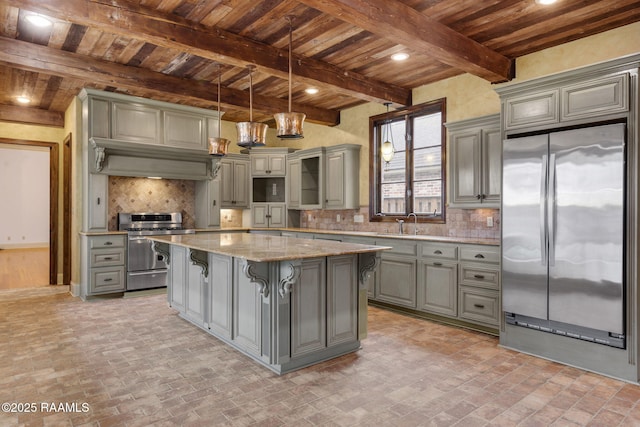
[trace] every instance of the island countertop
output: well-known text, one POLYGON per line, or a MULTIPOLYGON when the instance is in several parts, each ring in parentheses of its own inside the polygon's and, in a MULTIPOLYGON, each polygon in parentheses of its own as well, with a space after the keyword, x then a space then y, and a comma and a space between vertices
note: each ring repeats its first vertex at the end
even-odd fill
POLYGON ((372 252, 391 249, 391 247, 384 246, 348 243, 324 240, 312 240, 308 239, 246 233, 207 233, 205 234, 144 236, 150 240, 163 243, 181 246, 206 252, 210 252, 248 260, 255 262, 266 262, 313 258, 372 252))

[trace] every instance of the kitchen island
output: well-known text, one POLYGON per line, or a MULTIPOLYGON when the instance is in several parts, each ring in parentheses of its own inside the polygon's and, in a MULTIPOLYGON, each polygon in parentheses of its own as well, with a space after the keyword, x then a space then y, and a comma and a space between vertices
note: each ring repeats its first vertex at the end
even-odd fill
POLYGON ((364 284, 379 264, 380 252, 390 247, 282 237, 247 233, 206 233, 191 235, 149 236, 154 242, 154 250, 169 262, 168 303, 183 318, 232 346, 278 374, 285 373, 355 351, 360 347, 360 341, 366 334, 367 295, 364 284))

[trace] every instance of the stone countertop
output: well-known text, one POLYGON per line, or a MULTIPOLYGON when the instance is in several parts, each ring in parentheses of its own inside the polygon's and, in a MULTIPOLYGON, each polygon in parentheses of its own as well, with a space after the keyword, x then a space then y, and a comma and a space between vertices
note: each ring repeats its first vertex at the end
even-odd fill
POLYGON ((320 240, 314 240, 246 233, 222 233, 221 232, 185 235, 144 236, 149 240, 176 245, 198 250, 230 256, 257 262, 268 262, 332 256, 373 252, 391 249, 391 247, 320 240))

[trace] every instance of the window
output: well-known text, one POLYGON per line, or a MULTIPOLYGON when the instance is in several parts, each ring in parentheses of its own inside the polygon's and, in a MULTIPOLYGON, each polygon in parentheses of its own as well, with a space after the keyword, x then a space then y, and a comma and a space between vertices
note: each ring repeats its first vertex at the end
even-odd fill
POLYGON ((441 223, 445 222, 445 133, 443 124, 445 120, 445 98, 435 101, 375 116, 370 118, 370 221, 391 221, 415 212, 419 221, 441 223), (388 163, 383 159, 381 153, 382 143, 387 140, 392 141, 395 151, 393 157, 388 163))

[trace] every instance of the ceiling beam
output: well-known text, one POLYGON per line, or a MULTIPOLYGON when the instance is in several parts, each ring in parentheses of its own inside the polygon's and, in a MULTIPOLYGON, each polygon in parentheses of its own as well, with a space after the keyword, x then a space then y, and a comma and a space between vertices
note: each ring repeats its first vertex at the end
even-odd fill
POLYGON ((15 106, 0 104, 0 121, 7 122, 23 123, 64 128, 64 113, 51 111, 34 108, 15 106))
MULTIPOLYGON (((79 79, 103 85, 125 88, 134 92, 142 88, 162 96, 170 95, 188 99, 206 100, 216 106, 217 100, 217 84, 179 78, 152 71, 96 59, 91 57, 37 45, 0 36, 0 62, 25 70, 79 79)), ((304 111, 308 121, 326 125, 339 125, 339 111, 293 104, 296 111, 304 111)), ((288 109, 288 100, 253 94, 253 110, 271 115, 288 109)), ((249 92, 228 88, 221 88, 222 108, 249 108, 249 92)))
POLYGON ((298 0, 299 2, 391 41, 405 46, 410 49, 427 55, 443 63, 495 83, 511 80, 514 76, 514 61, 480 44, 397 0, 298 0))
MULTIPOLYGON (((40 13, 59 19, 95 28, 107 32, 141 40, 163 47, 182 51, 218 62, 240 67, 253 64, 266 73, 288 80, 288 50, 279 49, 217 28, 213 28, 189 21, 173 14, 165 14, 138 6, 139 2, 124 0, 72 0, 8 0, 4 2, 18 8, 40 13)), ((390 102, 401 105, 411 105, 411 90, 375 80, 354 72, 342 69, 326 62, 300 56, 293 54, 292 59, 292 70, 297 80, 321 87, 329 86, 333 89, 358 99, 371 102, 390 102)))

